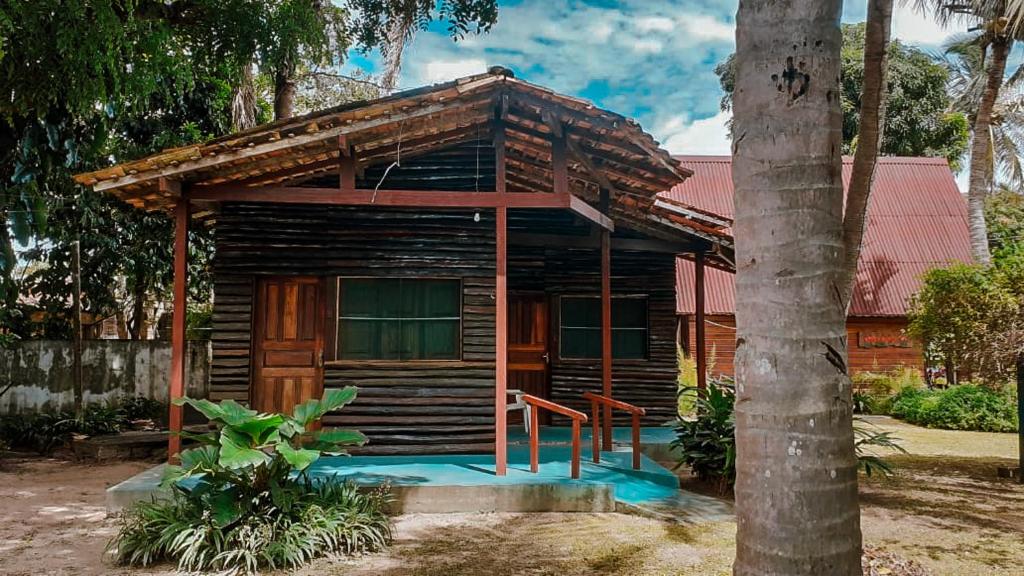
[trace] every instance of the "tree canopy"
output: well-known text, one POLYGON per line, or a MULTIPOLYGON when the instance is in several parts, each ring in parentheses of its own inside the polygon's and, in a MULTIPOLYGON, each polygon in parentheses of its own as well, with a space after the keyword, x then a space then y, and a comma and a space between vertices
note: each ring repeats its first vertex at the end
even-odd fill
MULTIPOLYGON (((950 111, 951 102, 946 87, 950 72, 945 62, 931 56, 916 48, 894 40, 890 43, 888 55, 888 93, 881 151, 883 155, 924 156, 938 156, 947 158, 954 170, 958 169, 969 139, 969 125, 965 114, 950 111)), ((860 118, 859 113, 861 95, 863 91, 865 23, 842 25, 843 44, 841 54, 841 102, 843 117, 843 141, 844 153, 852 153, 856 146, 860 118)), ((727 111, 732 108, 732 98, 735 85, 735 54, 716 66, 715 72, 719 77, 721 87, 725 93, 721 101, 721 108, 727 111)))
MULTIPOLYGON (((113 277, 134 281, 132 269, 147 277, 143 283, 151 298, 170 266, 167 253, 150 249, 144 239, 157 239, 169 245, 170 227, 129 212, 127 208, 95 197, 72 182, 70 175, 171 146, 187 144, 229 132, 241 123, 263 122, 279 114, 344 98, 377 95, 369 83, 348 84, 336 73, 351 49, 400 49, 406 37, 397 42, 386 33, 400 19, 406 32, 438 20, 447 23, 452 38, 488 30, 497 18, 496 0, 349 0, 342 5, 326 0, 135 0, 39 0, 31 2, 0 0, 0 85, 6 89, 0 107, 0 326, 9 325, 21 284, 13 274, 16 266, 26 267, 14 248, 37 244, 28 256, 49 273, 35 267, 28 288, 51 287, 54 307, 68 300, 70 287, 59 263, 74 238, 82 241, 83 285, 100 289, 113 277), (125 262, 120 268, 101 262, 111 248, 125 262), (336 95, 326 93, 345 85, 336 95)), ((105 298, 97 294, 85 299, 86 306, 98 306, 105 298)))

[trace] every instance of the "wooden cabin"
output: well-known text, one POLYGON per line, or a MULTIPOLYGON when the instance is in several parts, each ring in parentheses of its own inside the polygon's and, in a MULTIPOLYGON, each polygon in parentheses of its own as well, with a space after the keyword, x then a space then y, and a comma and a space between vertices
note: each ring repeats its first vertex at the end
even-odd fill
MULTIPOLYGON (((921 289, 923 275, 929 270, 959 262, 972 263, 966 205, 946 158, 879 157, 873 182, 863 245, 857 269, 847 323, 848 365, 852 375, 861 372, 888 372, 908 368, 924 371, 925 363, 921 345, 906 334, 911 297, 921 289)), ((709 269, 705 279, 706 353, 714 358, 712 373, 732 375, 736 335, 734 274, 709 269)), ((681 156, 676 159, 695 173, 664 196, 731 218, 734 211, 730 156, 681 156)), ((691 352, 696 346, 696 319, 694 303, 694 265, 681 259, 677 271, 677 310, 681 323, 681 344, 691 352)), ((843 158, 843 185, 849 184, 853 158, 843 158)))
MULTIPOLYGON (((646 424, 661 424, 674 416, 676 403, 676 256, 731 271, 733 247, 726 220, 659 195, 691 175, 632 120, 515 78, 499 67, 483 74, 275 122, 202 144, 172 150, 77 177, 78 181, 144 210, 169 212, 176 220, 172 395, 182 392, 187 228, 196 225, 213 225, 216 242, 211 398, 236 399, 263 411, 284 411, 328 387, 359 386, 359 398, 350 406, 325 418, 325 425, 357 427, 371 438, 366 453, 495 452, 498 472, 504 471, 507 393, 514 388, 569 407, 585 408, 584 391, 596 391, 647 408, 646 424)), ((180 427, 180 411, 171 420, 180 427)))

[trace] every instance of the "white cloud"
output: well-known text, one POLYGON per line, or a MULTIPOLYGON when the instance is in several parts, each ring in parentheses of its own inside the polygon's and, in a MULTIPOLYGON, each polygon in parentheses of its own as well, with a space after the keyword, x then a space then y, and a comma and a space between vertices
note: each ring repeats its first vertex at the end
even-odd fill
POLYGON ((635 52, 643 54, 655 54, 661 52, 663 46, 662 42, 655 39, 636 39, 631 46, 632 50, 635 52))
POLYGON ((662 16, 650 16, 637 19, 635 26, 638 31, 642 33, 655 32, 670 32, 675 28, 675 24, 672 19, 662 16))
POLYGON ((661 138, 663 148, 674 154, 695 154, 728 155, 731 149, 731 141, 727 125, 731 115, 727 112, 720 112, 713 116, 692 121, 683 116, 675 116, 657 128, 655 135, 661 138))
POLYGON ((955 32, 966 31, 966 26, 956 23, 947 28, 942 26, 930 15, 922 14, 906 4, 898 3, 894 10, 892 22, 892 36, 910 44, 937 46, 943 43, 946 38, 955 32))
POLYGON ((431 84, 448 81, 461 77, 486 72, 487 64, 483 59, 473 58, 458 60, 433 60, 421 65, 421 79, 423 84, 431 84))
POLYGON ((727 22, 704 15, 687 15, 679 18, 685 34, 689 35, 694 38, 705 40, 733 42, 735 37, 735 27, 733 23, 727 22))

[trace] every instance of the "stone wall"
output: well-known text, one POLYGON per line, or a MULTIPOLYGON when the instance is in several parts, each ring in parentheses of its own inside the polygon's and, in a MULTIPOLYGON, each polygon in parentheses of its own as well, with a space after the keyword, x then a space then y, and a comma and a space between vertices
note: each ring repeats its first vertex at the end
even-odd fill
MULTIPOLYGON (((83 390, 85 403, 114 401, 125 396, 143 396, 167 402, 171 348, 168 341, 90 340, 83 344, 83 390)), ((73 408, 72 343, 67 341, 38 340, 18 342, 13 349, 0 349, 0 392, 13 382, 15 384, 0 397, 0 414, 4 414, 73 408)), ((192 397, 208 397, 210 349, 208 341, 189 342, 186 364, 186 393, 192 397)))

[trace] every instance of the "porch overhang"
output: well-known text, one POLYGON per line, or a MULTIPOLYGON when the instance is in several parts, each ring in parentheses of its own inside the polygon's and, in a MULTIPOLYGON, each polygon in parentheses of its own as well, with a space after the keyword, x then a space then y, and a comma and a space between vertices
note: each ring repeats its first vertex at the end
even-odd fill
MULTIPOLYGON (((234 203, 495 210, 495 473, 506 471, 505 418, 507 363, 507 254, 510 241, 539 241, 509 232, 509 213, 534 209, 565 209, 590 226, 592 235, 563 240, 586 243, 600 251, 602 392, 612 397, 611 302, 611 250, 671 252, 725 270, 733 270, 733 243, 728 219, 658 196, 692 174, 633 121, 580 100, 514 78, 507 69, 497 68, 488 73, 276 122, 202 144, 169 150, 143 159, 76 176, 79 183, 113 195, 142 210, 172 212, 176 218, 174 330, 171 395, 175 399, 183 393, 185 283, 188 223, 197 217, 215 221, 220 206, 234 203)), ((611 447, 611 418, 605 412, 604 447, 611 447)), ((180 428, 180 414, 172 414, 172 423, 180 428)), ((179 447, 172 440, 171 455, 179 447)))

